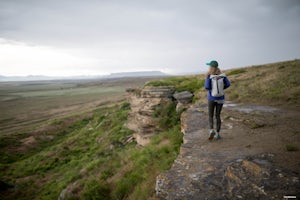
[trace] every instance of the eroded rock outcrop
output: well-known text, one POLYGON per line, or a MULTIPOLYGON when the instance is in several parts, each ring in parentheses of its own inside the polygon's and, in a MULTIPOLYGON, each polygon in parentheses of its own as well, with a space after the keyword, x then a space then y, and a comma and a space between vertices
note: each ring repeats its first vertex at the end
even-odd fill
POLYGON ((157 133, 157 125, 155 120, 152 115, 157 107, 168 103, 173 101, 173 95, 175 91, 175 87, 145 87, 141 89, 128 89, 127 91, 129 94, 129 102, 131 105, 131 112, 129 115, 127 127, 134 131, 134 136, 138 144, 143 146, 149 143, 150 139, 153 134, 157 133))

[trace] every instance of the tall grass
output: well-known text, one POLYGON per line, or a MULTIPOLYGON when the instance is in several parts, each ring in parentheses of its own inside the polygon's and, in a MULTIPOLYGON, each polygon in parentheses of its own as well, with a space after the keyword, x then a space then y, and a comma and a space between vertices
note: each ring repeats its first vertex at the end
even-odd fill
POLYGON ((147 83, 146 86, 174 86, 177 92, 186 91, 184 90, 189 91, 193 93, 197 91, 201 88, 202 88, 204 84, 204 80, 201 79, 197 76, 185 76, 183 77, 173 77, 165 78, 160 80, 152 81, 147 83))

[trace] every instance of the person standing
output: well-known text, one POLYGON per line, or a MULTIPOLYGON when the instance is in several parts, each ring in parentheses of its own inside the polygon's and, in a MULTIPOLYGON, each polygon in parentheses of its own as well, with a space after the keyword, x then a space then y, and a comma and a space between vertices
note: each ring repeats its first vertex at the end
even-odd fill
POLYGON ((209 134, 209 138, 207 139, 211 140, 215 137, 217 139, 221 139, 220 133, 221 127, 221 117, 220 117, 225 98, 224 91, 226 89, 230 86, 230 82, 226 75, 221 73, 218 62, 214 60, 210 62, 205 64, 209 66, 209 69, 207 75, 206 73, 205 85, 205 89, 208 90, 207 96, 208 100, 209 125, 210 129, 209 134), (216 130, 215 132, 214 125, 214 115, 215 113, 216 123, 216 130))

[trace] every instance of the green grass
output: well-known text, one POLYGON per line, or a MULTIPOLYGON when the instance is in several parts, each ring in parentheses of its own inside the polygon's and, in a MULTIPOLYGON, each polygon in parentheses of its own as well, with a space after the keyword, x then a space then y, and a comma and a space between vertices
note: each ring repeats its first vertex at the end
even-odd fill
POLYGON ((186 91, 184 90, 189 91, 193 93, 199 90, 204 84, 204 80, 202 80, 197 76, 185 76, 183 77, 173 77, 165 78, 160 80, 152 81, 147 83, 146 86, 170 86, 175 87, 175 88, 177 92, 186 91))
POLYGON ((176 103, 174 102, 166 104, 163 105, 157 106, 153 114, 153 117, 156 119, 157 123, 162 130, 165 130, 173 127, 177 125, 180 120, 180 114, 182 113, 177 113, 176 108, 176 103))
POLYGON ((112 199, 122 199, 126 198, 133 199, 147 199, 153 195, 156 176, 161 172, 170 168, 179 151, 180 144, 182 143, 182 135, 180 131, 180 126, 177 126, 172 129, 163 132, 153 137, 151 143, 143 149, 137 149, 133 150, 127 155, 129 160, 130 160, 134 163, 132 168, 116 183, 116 189, 112 193, 112 199), (170 140, 170 144, 160 146, 160 143, 165 140, 170 140))
MULTIPOLYGON (((128 129, 124 126, 127 120, 128 113, 130 110, 130 104, 125 103, 115 106, 96 109, 90 117, 79 118, 70 124, 67 129, 58 131, 54 134, 58 135, 53 141, 39 145, 27 155, 15 155, 14 159, 10 161, 1 159, 0 168, 0 178, 5 184, 16 186, 12 191, 4 196, 0 193, 0 199, 57 199, 61 192, 67 188, 67 192, 63 195, 70 199, 147 199, 153 195, 154 191, 156 176, 164 170, 170 168, 178 153, 180 145, 182 141, 182 135, 180 131, 179 114, 175 114, 175 107, 171 105, 167 107, 167 110, 157 111, 158 115, 156 117, 158 120, 165 117, 169 113, 173 113, 176 115, 172 120, 172 126, 166 126, 166 124, 161 124, 161 133, 154 136, 150 144, 143 148, 138 147, 135 142, 126 143, 127 139, 132 136, 132 131, 128 129), (169 141, 165 143, 161 142, 169 141)), ((53 121, 52 125, 60 126, 64 123, 64 119, 53 121)), ((168 120, 163 123, 170 123, 168 120)))
POLYGON ((298 147, 294 145, 290 144, 287 144, 286 146, 286 150, 289 151, 298 151, 298 147))
POLYGON ((242 103, 256 103, 272 105, 294 105, 300 103, 300 81, 299 77, 300 71, 300 60, 293 60, 280 63, 275 63, 271 64, 252 67, 247 68, 241 70, 246 70, 246 72, 238 73, 234 70, 226 74, 228 75, 239 74, 239 76, 230 76, 229 78, 232 83, 231 87, 225 91, 231 101, 234 101, 242 103))
POLYGON ((46 130, 42 133, 35 135, 36 141, 37 139, 37 144, 29 146, 26 150, 18 151, 15 150, 19 148, 23 145, 21 140, 30 136, 30 133, 24 133, 8 135, 0 135, 0 163, 4 164, 8 164, 16 161, 22 159, 29 157, 33 154, 40 151, 46 147, 53 145, 59 142, 64 138, 68 136, 68 134, 85 126, 89 123, 90 117, 85 115, 79 116, 75 115, 70 117, 60 119, 60 120, 55 119, 51 124, 55 131, 48 131, 46 130), (51 135, 52 139, 45 139, 39 134, 47 135, 51 135), (69 124, 68 121, 75 121, 69 124))

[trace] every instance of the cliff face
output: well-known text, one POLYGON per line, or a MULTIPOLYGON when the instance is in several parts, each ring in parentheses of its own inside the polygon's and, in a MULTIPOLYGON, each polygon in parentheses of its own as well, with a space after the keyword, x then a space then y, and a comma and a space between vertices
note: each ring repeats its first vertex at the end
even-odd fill
POLYGON ((128 95, 128 100, 131 106, 131 111, 129 115, 127 127, 135 132, 134 137, 139 145, 146 146, 150 141, 150 137, 159 132, 156 119, 153 116, 154 113, 157 107, 166 105, 171 102, 175 101, 177 104, 177 112, 185 108, 189 107, 190 103, 192 102, 193 94, 187 91, 179 92, 175 92, 175 87, 159 86, 146 86, 141 89, 127 89, 128 95))
POLYGON ((142 89, 130 89, 126 91, 129 93, 129 101, 131 105, 131 112, 129 115, 127 127, 135 132, 134 136, 138 144, 143 146, 149 143, 151 136, 158 132, 157 125, 153 116, 154 111, 157 107, 173 101, 173 94, 176 90, 172 87, 145 87, 142 89))

